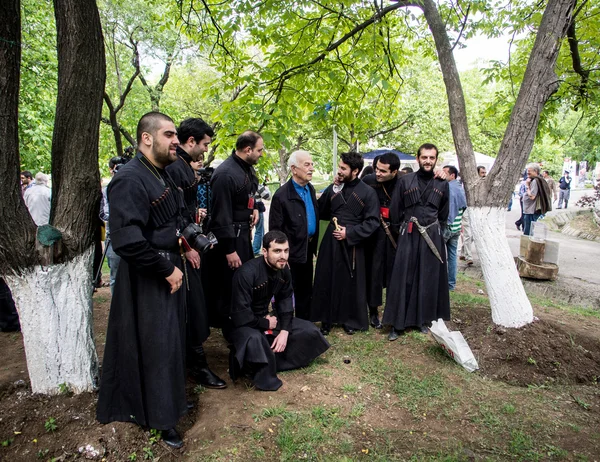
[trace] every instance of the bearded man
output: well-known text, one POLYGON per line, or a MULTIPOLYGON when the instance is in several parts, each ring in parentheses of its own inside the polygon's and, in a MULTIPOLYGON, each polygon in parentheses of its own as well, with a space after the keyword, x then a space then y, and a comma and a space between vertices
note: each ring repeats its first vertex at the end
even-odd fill
POLYGON ((141 118, 137 127, 138 154, 121 168, 108 187, 110 210, 109 220, 113 249, 121 258, 110 309, 96 418, 102 423, 117 421, 130 422, 160 430, 165 443, 176 448, 184 445, 175 427, 180 417, 188 411, 185 390, 185 341, 186 335, 185 295, 181 288, 183 281, 181 252, 177 232, 184 209, 182 193, 164 168, 178 159, 176 151, 179 142, 174 123, 167 115, 152 111, 141 118))
POLYGON ((397 236, 393 235, 390 225, 390 205, 396 186, 400 164, 400 159, 394 154, 389 152, 377 157, 375 164, 375 173, 364 177, 363 181, 374 189, 379 201, 379 207, 380 225, 375 233, 369 238, 367 256, 368 277, 367 282, 370 323, 373 328, 379 329, 383 327, 379 319, 378 310, 383 301, 383 288, 389 286, 392 269, 395 257, 397 236))
POLYGON ((358 176, 364 165, 362 157, 356 153, 344 153, 338 165, 337 181, 326 189, 318 201, 320 220, 331 220, 323 237, 316 265, 311 316, 311 321, 321 321, 321 332, 328 334, 333 324, 340 324, 349 336, 356 330, 368 330, 367 289, 367 267, 365 253, 367 239, 379 228, 379 202, 375 191, 360 180, 358 176))
POLYGON ((258 221, 259 217, 258 205, 254 198, 258 188, 258 180, 253 166, 257 164, 264 151, 263 139, 257 132, 246 131, 237 138, 235 151, 214 171, 211 180, 211 215, 207 229, 216 236, 218 243, 205 257, 205 261, 202 266, 204 287, 211 325, 221 327, 228 322, 226 318, 230 308, 231 294, 231 284, 235 271, 254 256, 252 248, 251 231, 258 221))
POLYGON ((416 172, 405 175, 400 178, 390 208, 392 226, 399 232, 397 251, 391 277, 392 283, 388 289, 383 323, 392 327, 388 339, 393 342, 408 327, 415 327, 426 333, 431 321, 441 318, 448 321, 450 314, 446 250, 443 235, 449 212, 449 187, 447 182, 434 176, 434 170, 438 155, 438 148, 432 144, 422 144, 417 153, 417 159, 420 169, 416 172))
POLYGON ((266 391, 275 391, 283 385, 276 372, 304 367, 329 348, 329 344, 313 323, 293 317, 292 288, 292 277, 288 266, 289 244, 286 235, 280 231, 269 231, 263 238, 262 256, 251 260, 242 265, 236 272, 233 279, 230 317, 232 325, 224 327, 224 334, 227 340, 231 342, 230 363, 230 374, 233 381, 242 374, 249 376, 256 388, 266 391), (273 298, 274 303, 270 312, 269 305, 273 298))

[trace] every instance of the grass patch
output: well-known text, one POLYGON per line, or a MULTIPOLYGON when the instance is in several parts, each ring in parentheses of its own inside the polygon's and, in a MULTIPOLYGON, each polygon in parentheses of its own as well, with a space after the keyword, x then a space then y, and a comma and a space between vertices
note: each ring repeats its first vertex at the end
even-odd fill
POLYGON ((400 365, 395 372, 393 376, 393 391, 398 397, 403 406, 414 414, 418 411, 425 410, 435 406, 440 402, 456 393, 458 389, 450 385, 439 372, 424 375, 423 378, 419 377, 410 370, 400 365))
POLYGON ((339 407, 329 408, 325 406, 315 406, 307 412, 289 411, 283 406, 264 409, 258 420, 266 419, 277 417, 280 421, 270 428, 275 435, 274 442, 281 453, 280 460, 285 461, 294 461, 299 459, 310 460, 316 460, 325 449, 335 447, 337 454, 349 453, 353 451, 352 441, 346 438, 340 438, 339 433, 343 427, 348 427, 348 421, 341 417, 339 407))
POLYGON ((489 300, 487 296, 483 295, 467 293, 462 293, 454 291, 450 293, 450 298, 451 306, 462 306, 467 307, 475 305, 484 306, 489 306, 489 300))
POLYGON ((550 299, 533 294, 528 296, 532 304, 544 308, 551 308, 560 310, 575 315, 595 318, 600 319, 600 310, 588 307, 564 304, 550 299))

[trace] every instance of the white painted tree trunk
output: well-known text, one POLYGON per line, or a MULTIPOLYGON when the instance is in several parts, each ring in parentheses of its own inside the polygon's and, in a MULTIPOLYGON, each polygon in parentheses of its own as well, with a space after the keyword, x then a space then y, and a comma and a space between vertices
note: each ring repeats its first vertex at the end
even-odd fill
POLYGON ((32 391, 36 393, 55 394, 59 392, 59 385, 65 384, 75 393, 93 390, 97 386, 98 368, 98 360, 93 337, 92 296, 92 268, 93 246, 83 254, 64 264, 52 265, 48 267, 36 266, 19 275, 6 275, 5 279, 11 290, 19 315, 32 391))
POLYGON ((505 327, 520 327, 533 322, 533 310, 518 273, 505 233, 505 212, 503 208, 495 207, 469 207, 468 211, 476 248, 480 260, 490 302, 493 322, 505 327))

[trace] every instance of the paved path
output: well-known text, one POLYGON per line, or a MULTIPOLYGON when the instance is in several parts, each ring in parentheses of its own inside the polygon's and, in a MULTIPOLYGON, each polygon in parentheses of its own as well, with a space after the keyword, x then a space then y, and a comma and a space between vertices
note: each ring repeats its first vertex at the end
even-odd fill
MULTIPOLYGON (((600 287, 600 242, 580 239, 557 232, 548 231, 548 238, 559 242, 560 246, 559 253, 559 279, 574 279, 600 287)), ((522 232, 517 230, 515 223, 521 213, 518 201, 514 201, 512 210, 506 213, 506 236, 514 257, 519 256, 519 249, 522 232)), ((591 194, 591 189, 572 190, 569 210, 580 209, 574 205, 583 194, 591 194)), ((478 266, 477 250, 473 249, 475 266, 478 266)), ((554 210, 547 215, 553 215, 559 213, 564 213, 563 210, 554 210)), ((460 262, 462 267, 464 262, 460 262)))
MULTIPOLYGON (((559 277, 571 277, 600 286, 600 242, 580 239, 557 232, 549 231, 548 238, 559 242, 559 277)), ((506 234, 514 256, 518 256, 522 232, 518 231, 513 223, 521 216, 518 202, 514 208, 506 214, 506 234)), ((568 210, 578 209, 574 204, 583 195, 590 192, 590 190, 573 190, 568 210)), ((563 213, 563 210, 553 210, 547 216, 563 213)))

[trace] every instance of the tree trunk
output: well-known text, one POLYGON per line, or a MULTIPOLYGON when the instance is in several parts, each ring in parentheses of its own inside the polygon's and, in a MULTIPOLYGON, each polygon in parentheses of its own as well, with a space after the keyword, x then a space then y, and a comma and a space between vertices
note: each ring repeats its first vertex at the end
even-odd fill
POLYGON ((289 171, 287 164, 289 158, 291 154, 283 145, 278 151, 279 157, 279 161, 276 169, 278 176, 280 185, 283 185, 287 180, 288 175, 289 171))
POLYGON ((492 316, 495 323, 508 327, 517 327, 531 322, 533 318, 532 309, 517 272, 504 232, 504 208, 529 155, 534 141, 540 115, 547 100, 558 87, 554 69, 561 41, 569 25, 576 0, 549 0, 540 25, 520 90, 495 163, 485 180, 477 176, 474 153, 468 127, 464 96, 445 25, 433 0, 421 0, 425 16, 435 41, 448 99, 452 132, 467 196, 475 244, 480 258, 492 309, 492 316))
POLYGON ((491 306, 493 322, 506 327, 520 327, 533 321, 533 310, 520 279, 505 233, 505 212, 503 208, 497 207, 476 207, 468 208, 469 217, 475 244, 481 265, 491 306))
POLYGON ((18 123, 18 103, 20 80, 21 40, 20 7, 19 0, 0 1, 0 73, 0 196, 2 200, 2 218, 0 222, 0 274, 6 274, 11 271, 18 271, 37 263, 36 254, 30 250, 35 244, 36 227, 25 205, 21 192, 18 123))
POLYGON ((14 39, 17 51, 20 43, 20 26, 18 0, 10 3, 2 2, 0 8, 0 21, 3 39, 0 43, 0 105, 4 117, 0 117, 0 146, 3 156, 0 185, 3 198, 9 202, 0 221, 0 247, 2 254, 0 269, 12 291, 20 317, 28 368, 33 392, 56 393, 64 383, 77 392, 93 389, 96 385, 97 361, 92 332, 92 300, 91 267, 94 230, 98 225, 100 182, 98 166, 98 140, 105 75, 104 49, 98 11, 94 0, 54 0, 57 29, 58 71, 58 95, 52 149, 53 194, 50 223, 61 232, 63 238, 52 247, 36 247, 36 229, 23 203, 18 180, 19 158, 17 144, 17 101, 19 73, 19 52, 7 47, 8 39, 14 39))
POLYGON ((94 247, 92 246, 82 254, 71 259, 65 263, 45 267, 37 265, 18 274, 6 275, 6 282, 10 286, 19 314, 25 349, 32 392, 55 394, 59 392, 59 384, 65 384, 75 393, 90 391, 97 385, 98 361, 93 338, 92 323, 92 263, 94 247))

